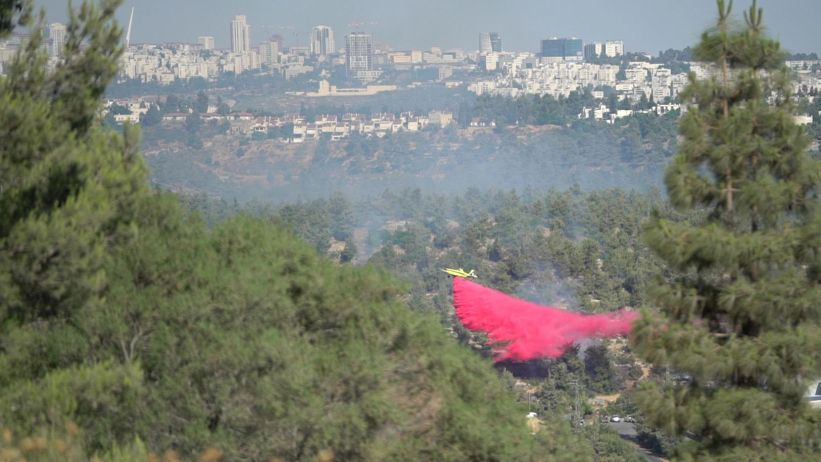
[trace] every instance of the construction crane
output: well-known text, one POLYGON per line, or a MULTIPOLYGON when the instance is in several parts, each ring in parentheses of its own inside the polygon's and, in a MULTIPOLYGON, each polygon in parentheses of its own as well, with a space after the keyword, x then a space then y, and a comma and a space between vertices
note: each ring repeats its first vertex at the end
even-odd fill
POLYGON ((135 7, 132 7, 129 20, 127 31, 125 39, 125 46, 127 50, 130 44, 132 27, 135 7))

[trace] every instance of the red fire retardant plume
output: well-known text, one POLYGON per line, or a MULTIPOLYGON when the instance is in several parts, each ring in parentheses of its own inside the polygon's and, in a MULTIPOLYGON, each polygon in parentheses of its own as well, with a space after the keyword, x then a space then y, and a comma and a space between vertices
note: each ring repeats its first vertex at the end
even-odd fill
POLYGON ((457 315, 466 328, 487 333, 490 344, 500 344, 505 346, 496 351, 495 361, 500 361, 509 359, 522 361, 538 358, 555 358, 561 356, 568 347, 578 340, 594 337, 612 337, 629 334, 633 322, 638 316, 638 312, 624 311, 594 315, 586 315, 552 307, 542 306, 515 298, 495 290, 487 288, 463 278, 455 277, 453 281, 454 303, 457 315))

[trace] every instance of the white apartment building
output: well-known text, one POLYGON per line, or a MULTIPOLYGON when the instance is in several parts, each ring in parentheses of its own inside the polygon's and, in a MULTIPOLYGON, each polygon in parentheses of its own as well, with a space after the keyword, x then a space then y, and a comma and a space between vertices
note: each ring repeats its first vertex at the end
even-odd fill
POLYGON ((335 44, 333 31, 329 26, 319 25, 312 29, 310 41, 310 53, 314 56, 324 57, 335 52, 335 44))
POLYGON ((215 47, 215 38, 212 36, 199 36, 197 42, 201 46, 203 50, 213 50, 215 47))
POLYGON ((604 52, 607 57, 615 57, 624 55, 624 46, 623 41, 606 41, 604 44, 604 52))
POLYGON ((499 54, 491 52, 480 56, 480 66, 486 71, 495 71, 497 68, 499 60, 499 54))
POLYGON ((60 23, 54 23, 49 26, 49 37, 51 42, 50 53, 52 57, 58 57, 62 56, 63 49, 65 45, 67 30, 66 26, 60 23))
POLYGON ((231 51, 234 53, 240 54, 249 52, 251 48, 250 43, 250 27, 247 23, 246 15, 237 15, 231 22, 231 51))
MULTIPOLYGON (((473 82, 468 86, 468 90, 479 95, 485 94, 514 97, 521 94, 548 95, 554 97, 567 97, 572 93, 591 88, 609 87, 615 89, 618 99, 636 103, 645 98, 653 98, 657 103, 676 97, 687 83, 687 74, 683 73, 673 75, 671 70, 659 64, 640 62, 631 62, 625 70, 623 79, 618 79, 620 66, 566 61, 541 60, 538 64, 532 65, 526 54, 510 56, 505 55, 504 65, 500 66, 501 72, 492 79, 473 82)), ((604 93, 599 90, 594 92, 602 99, 604 93)), ((597 118, 592 108, 588 117, 597 118)))
POLYGON ((660 102, 672 96, 671 86, 672 78, 671 70, 666 68, 658 68, 653 71, 652 78, 652 84, 651 84, 653 100, 657 102, 660 102))
POLYGON ((610 58, 624 55, 624 46, 623 41, 607 41, 603 42, 595 42, 589 43, 584 46, 584 57, 588 60, 593 60, 603 55, 610 58))
POLYGON ((265 41, 260 44, 259 48, 259 55, 261 64, 266 66, 271 67, 279 63, 280 60, 279 55, 279 44, 274 41, 265 41))

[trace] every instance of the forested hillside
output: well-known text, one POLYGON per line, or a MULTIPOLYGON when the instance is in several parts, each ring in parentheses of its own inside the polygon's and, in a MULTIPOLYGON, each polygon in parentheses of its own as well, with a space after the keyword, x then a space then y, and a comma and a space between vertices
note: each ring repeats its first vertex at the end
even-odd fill
POLYGON ((372 197, 386 190, 397 191, 409 188, 419 188, 429 192, 462 194, 467 188, 490 189, 565 189, 577 185, 586 190, 612 188, 643 190, 660 186, 664 167, 676 149, 676 119, 674 115, 659 116, 642 114, 611 125, 600 122, 581 121, 568 125, 534 125, 487 127, 431 129, 413 133, 398 133, 381 138, 355 134, 343 140, 332 140, 328 137, 288 145, 279 132, 271 132, 270 137, 228 133, 226 126, 213 122, 198 125, 171 123, 146 128, 143 149, 152 172, 152 181, 163 188, 186 193, 200 192, 221 197, 278 203, 319 198, 338 192, 354 199, 372 197))
POLYGON ((385 268, 412 285, 411 294, 424 306, 444 314, 449 310, 450 302, 433 296, 447 293, 447 280, 437 269, 450 265, 475 268, 485 282, 508 292, 524 294, 537 300, 589 311, 607 311, 625 305, 639 307, 643 305, 646 286, 662 268, 641 239, 641 225, 654 210, 676 220, 699 220, 699 213, 679 214, 669 209, 658 190, 646 193, 616 189, 588 192, 572 188, 564 191, 492 191, 469 190, 461 195, 424 194, 419 189, 383 193, 368 201, 351 200, 338 194, 326 199, 275 206, 253 203, 246 206, 210 199, 203 195, 182 196, 188 207, 200 211, 209 222, 216 223, 242 210, 287 226, 321 252, 341 262, 368 263, 385 268))
MULTIPOLYGON (((660 274, 671 274, 642 241, 642 225, 653 212, 679 223, 699 223, 705 218, 699 213, 680 214, 672 210, 658 192, 643 193, 608 190, 584 193, 577 188, 564 191, 469 191, 462 195, 424 194, 418 190, 385 193, 369 201, 352 201, 338 195, 328 199, 278 206, 251 205, 246 208, 202 196, 182 196, 187 207, 200 211, 211 223, 218 223, 241 211, 287 226, 327 257, 340 263, 378 267, 405 282, 405 297, 410 309, 433 314, 462 344, 489 358, 491 353, 483 335, 465 330, 453 313, 450 279, 439 269, 453 265, 476 270, 480 283, 536 302, 589 312, 608 312, 624 306, 654 309, 647 299, 660 274)), ((612 414, 636 416, 642 443, 659 451, 672 441, 661 439, 638 417, 632 394, 636 383, 650 374, 650 366, 639 361, 622 341, 582 342, 558 360, 536 360, 523 363, 501 362, 496 369, 513 374, 531 409, 551 418, 582 419, 585 425, 576 429, 594 441, 610 432, 598 423, 601 416, 612 414)), ((669 370, 657 369, 659 376, 669 375, 669 370)))

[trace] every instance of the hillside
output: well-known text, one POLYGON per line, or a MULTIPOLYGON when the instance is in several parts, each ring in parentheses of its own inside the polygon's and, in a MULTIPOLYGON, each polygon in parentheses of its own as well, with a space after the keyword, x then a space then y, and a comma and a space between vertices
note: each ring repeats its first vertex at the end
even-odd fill
MULTIPOLYGON (((356 136, 340 141, 321 139, 291 145, 278 139, 253 139, 241 134, 221 133, 214 127, 205 127, 197 136, 202 146, 190 147, 182 127, 166 126, 146 129, 143 150, 153 173, 151 180, 163 187, 177 191, 200 192, 229 199, 279 202, 324 197, 333 192, 340 192, 356 199, 385 191, 417 187, 433 193, 461 193, 470 188, 488 189, 565 188, 576 185, 586 190, 613 187, 644 190, 660 185, 662 169, 675 148, 674 140, 646 127, 649 121, 636 119, 621 126, 581 123, 573 127, 527 126, 493 129, 455 129, 394 134, 381 139, 356 136)), ((650 121, 672 131, 674 121, 660 120, 650 121)))

